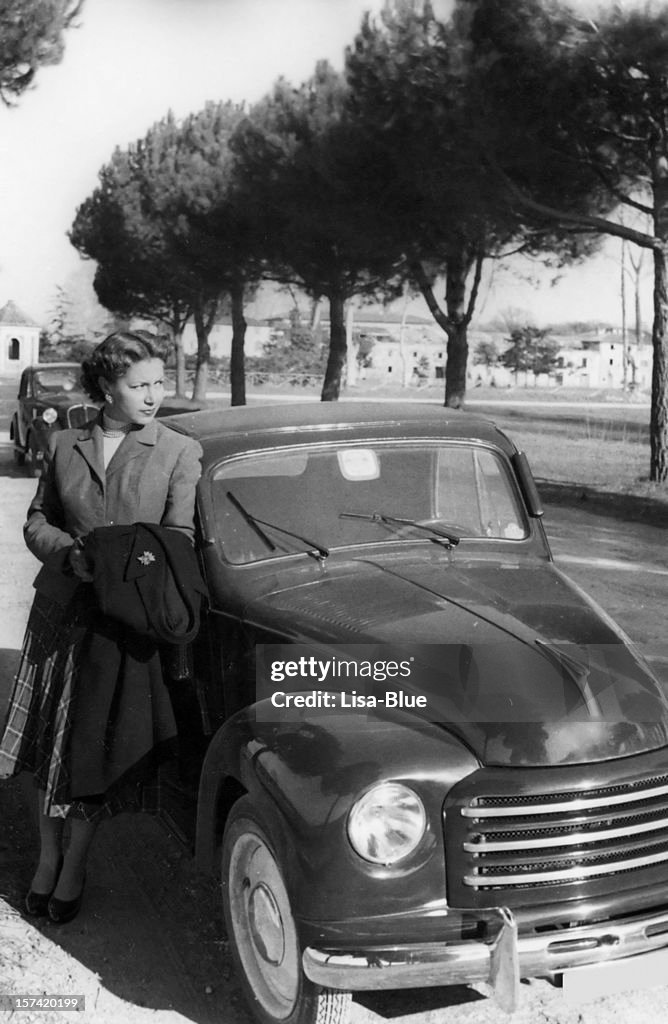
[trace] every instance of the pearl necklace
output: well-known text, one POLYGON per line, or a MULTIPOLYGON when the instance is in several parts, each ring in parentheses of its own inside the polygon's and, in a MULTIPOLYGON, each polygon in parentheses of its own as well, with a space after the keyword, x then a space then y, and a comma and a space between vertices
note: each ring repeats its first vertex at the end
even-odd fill
POLYGON ((122 438, 132 430, 132 423, 125 424, 119 427, 111 429, 104 426, 105 420, 103 416, 101 428, 104 437, 109 438, 122 438))

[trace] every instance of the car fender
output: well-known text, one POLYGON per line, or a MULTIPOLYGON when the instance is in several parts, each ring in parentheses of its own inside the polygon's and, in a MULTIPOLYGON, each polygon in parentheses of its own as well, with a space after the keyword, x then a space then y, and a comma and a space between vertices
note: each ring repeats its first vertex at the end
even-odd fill
POLYGON ((52 424, 46 424, 40 414, 31 421, 30 428, 30 432, 35 436, 37 447, 42 451, 47 451, 49 444, 49 438, 51 434, 60 430, 60 426, 56 423, 52 424))
POLYGON ((196 855, 199 868, 216 871, 216 852, 227 811, 237 796, 247 792, 262 815, 282 864, 296 917, 334 921, 342 916, 371 916, 388 911, 388 877, 402 878, 401 886, 391 886, 395 912, 433 903, 435 893, 444 893, 443 801, 453 784, 480 767, 477 758, 443 727, 421 720, 405 712, 376 714, 352 713, 346 716, 274 708, 268 699, 241 710, 221 727, 211 741, 203 765, 199 790, 196 855), (398 780, 418 791, 426 810, 428 826, 416 852, 392 867, 363 860, 352 848, 346 831, 350 808, 365 791, 386 780, 398 780))
POLYGON ((21 431, 22 422, 21 417, 15 413, 11 420, 10 429, 10 438, 14 443, 15 446, 25 449, 27 446, 27 430, 24 423, 23 426, 23 434, 26 435, 22 439, 22 429, 21 431))

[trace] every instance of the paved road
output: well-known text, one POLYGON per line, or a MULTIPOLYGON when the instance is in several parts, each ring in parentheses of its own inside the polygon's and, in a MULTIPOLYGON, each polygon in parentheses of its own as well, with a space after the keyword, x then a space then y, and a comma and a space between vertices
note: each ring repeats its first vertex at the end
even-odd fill
MULTIPOLYGON (((103 828, 94 845, 86 901, 77 920, 60 929, 40 924, 43 937, 58 944, 41 954, 54 970, 55 952, 65 955, 73 973, 78 963, 98 975, 105 991, 125 999, 137 1012, 121 1019, 136 1021, 141 1007, 153 1008, 160 1023, 189 1020, 201 1024, 249 1024, 233 972, 226 939, 221 923, 215 881, 199 876, 178 844, 149 818, 126 816, 103 828)), ((620 620, 630 634, 665 667, 665 618, 668 605, 668 559, 664 531, 650 525, 630 524, 572 509, 548 507, 547 524, 559 564, 620 620)), ((12 466, 10 446, 0 444, 0 708, 5 706, 11 667, 15 663, 28 608, 36 562, 21 543, 20 527, 35 484, 12 466)), ((353 1003, 352 1024, 500 1024, 507 1019, 492 1003, 470 988, 458 988, 361 995, 353 1003)), ((635 1024, 638 1020, 658 1024, 668 1019, 668 987, 604 1000, 580 1009, 565 1008, 558 991, 538 980, 523 987, 523 1005, 512 1024, 535 1024, 536 1020, 558 1024, 635 1024)), ((35 845, 34 832, 26 814, 23 789, 15 782, 0 786, 0 815, 5 833, 0 838, 0 895, 17 908, 29 876, 35 845)))

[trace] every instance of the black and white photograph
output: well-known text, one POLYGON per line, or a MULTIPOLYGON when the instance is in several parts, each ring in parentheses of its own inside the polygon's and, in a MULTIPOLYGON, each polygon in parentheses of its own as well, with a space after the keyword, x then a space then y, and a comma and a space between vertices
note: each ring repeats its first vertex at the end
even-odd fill
POLYGON ((668 1018, 668 8, 667 0, 0 0, 0 1018, 24 1024, 408 1024, 663 1024, 668 1018))

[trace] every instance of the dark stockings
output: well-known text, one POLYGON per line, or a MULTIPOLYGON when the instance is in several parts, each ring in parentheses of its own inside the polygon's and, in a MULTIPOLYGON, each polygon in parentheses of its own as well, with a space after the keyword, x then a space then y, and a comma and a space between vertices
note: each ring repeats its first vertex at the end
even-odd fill
POLYGON ((44 791, 38 791, 38 810, 40 841, 40 859, 31 886, 36 893, 52 893, 58 900, 68 901, 74 899, 80 894, 85 878, 87 856, 97 825, 78 818, 70 818, 68 824, 69 837, 66 848, 63 850, 64 819, 46 816, 42 810, 44 803, 44 791))

